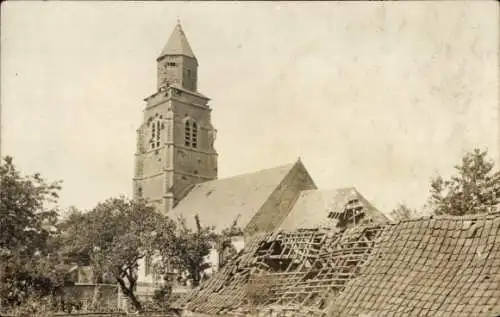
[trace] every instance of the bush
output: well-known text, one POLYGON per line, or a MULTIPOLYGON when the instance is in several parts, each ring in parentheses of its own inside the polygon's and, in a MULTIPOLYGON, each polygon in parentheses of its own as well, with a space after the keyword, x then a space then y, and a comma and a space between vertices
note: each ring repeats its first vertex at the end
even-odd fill
POLYGON ((52 310, 53 304, 51 299, 46 297, 44 298, 35 298, 31 297, 25 301, 20 305, 15 307, 9 314, 19 317, 31 317, 35 316, 40 317, 52 317, 52 310))

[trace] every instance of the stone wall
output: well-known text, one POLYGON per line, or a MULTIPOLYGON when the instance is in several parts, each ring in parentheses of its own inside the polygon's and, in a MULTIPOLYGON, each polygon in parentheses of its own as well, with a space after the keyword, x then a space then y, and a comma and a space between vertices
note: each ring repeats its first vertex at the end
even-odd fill
POLYGON ((77 285, 66 286, 64 290, 63 300, 68 303, 76 304, 76 308, 83 310, 97 308, 105 310, 115 310, 119 308, 120 304, 120 296, 118 286, 113 284, 75 284, 77 285))
POLYGON ((250 237, 259 232, 270 232, 276 229, 286 217, 289 214, 301 192, 305 190, 316 189, 316 186, 303 164, 299 161, 295 165, 281 183, 274 191, 252 220, 246 227, 245 232, 245 237, 250 237))

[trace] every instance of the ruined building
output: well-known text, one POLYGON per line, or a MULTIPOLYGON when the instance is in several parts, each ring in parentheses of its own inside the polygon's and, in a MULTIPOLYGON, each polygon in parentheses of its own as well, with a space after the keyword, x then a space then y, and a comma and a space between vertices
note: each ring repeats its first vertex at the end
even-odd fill
MULTIPOLYGON (((134 197, 149 199, 159 211, 170 217, 184 216, 188 225, 195 229, 195 216, 199 217, 201 224, 223 230, 236 221, 242 230, 242 236, 235 240, 239 253, 209 279, 176 302, 175 306, 194 316, 214 315, 249 316, 388 317, 392 316, 493 317, 500 316, 500 214, 497 210, 487 214, 463 217, 443 216, 392 223, 353 187, 319 191, 301 160, 247 174, 217 179, 217 153, 214 147, 215 131, 211 121, 209 99, 197 90, 198 62, 179 23, 157 60, 157 89, 146 101, 143 122, 137 131, 137 147, 134 180, 134 197)), ((151 292, 161 276, 156 275, 149 259, 142 263, 139 272, 139 295, 151 292)), ((214 253, 210 260, 217 269, 219 257, 214 253)))
MULTIPOLYGON (((312 178, 301 160, 251 173, 221 179, 217 179, 217 153, 214 147, 215 130, 211 121, 211 108, 208 98, 198 91, 198 61, 180 24, 177 24, 168 41, 157 60, 157 83, 156 92, 146 98, 142 124, 137 131, 137 146, 133 184, 134 197, 146 199, 155 205, 158 211, 170 217, 183 217, 191 228, 196 229, 195 215, 203 226, 212 226, 221 231, 235 222, 244 234, 232 241, 239 251, 252 236, 280 229, 314 228, 333 225, 340 228, 358 223, 386 223, 389 219, 375 208, 354 188, 327 190, 318 190, 312 178)), ((139 286, 144 288, 137 293, 150 293, 162 277, 155 273, 151 259, 147 259, 139 265, 139 286)), ((220 258, 215 249, 209 257, 213 268, 217 269, 220 258)))
POLYGON ((339 231, 332 228, 279 231, 257 237, 221 270, 173 305, 184 310, 186 316, 222 316, 301 317, 311 316, 324 317, 458 317, 500 317, 500 212, 496 210, 486 214, 459 217, 447 216, 409 220, 393 224, 372 224, 358 225, 339 231))

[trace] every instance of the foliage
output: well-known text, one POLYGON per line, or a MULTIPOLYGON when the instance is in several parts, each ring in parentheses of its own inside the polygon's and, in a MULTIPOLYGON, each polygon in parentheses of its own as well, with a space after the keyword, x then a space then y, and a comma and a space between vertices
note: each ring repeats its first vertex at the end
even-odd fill
POLYGON ((391 214, 390 214, 395 221, 402 221, 411 219, 416 217, 418 213, 417 212, 416 210, 410 208, 403 204, 399 204, 395 209, 391 211, 391 214))
POLYGON ((111 276, 119 285, 124 295, 130 299, 131 303, 138 311, 142 311, 143 307, 137 298, 135 293, 138 277, 137 272, 140 260, 154 255, 160 243, 165 244, 173 233, 173 223, 155 211, 153 207, 145 205, 143 201, 135 201, 120 197, 106 200, 87 213, 74 213, 70 215, 64 224, 65 253, 82 262, 88 261, 97 274, 97 282, 105 275, 111 276))
POLYGON ((71 207, 62 221, 58 225, 58 229, 60 232, 58 239, 59 246, 61 251, 71 262, 80 266, 89 266, 91 263, 91 245, 84 243, 78 243, 83 238, 81 235, 82 225, 89 226, 88 219, 89 215, 86 215, 78 209, 71 207))
POLYGON ((195 222, 196 226, 194 230, 188 226, 184 218, 178 218, 176 222, 176 227, 175 236, 170 240, 172 241, 170 253, 162 252, 166 266, 186 273, 186 279, 191 280, 194 287, 198 286, 201 280, 209 275, 204 271, 210 268, 210 264, 206 260, 212 249, 216 249, 218 253, 223 255, 219 257, 219 261, 224 255, 228 257, 236 252, 231 242, 231 237, 239 235, 242 235, 242 230, 238 228, 236 220, 230 227, 224 229, 219 233, 216 232, 214 227, 204 226, 200 223, 199 217, 195 215, 195 222))
POLYGON ((203 272, 211 266, 206 262, 206 258, 209 254, 216 239, 215 231, 213 227, 202 227, 198 216, 195 216, 196 229, 194 230, 189 227, 184 218, 178 218, 176 224, 176 230, 173 239, 172 247, 167 254, 164 249, 162 254, 167 266, 171 269, 175 269, 187 272, 187 279, 191 280, 194 287, 200 284, 203 272))
POLYGON ((494 171, 494 165, 493 161, 487 158, 487 151, 482 151, 476 149, 465 154, 460 165, 455 166, 456 174, 448 179, 444 179, 440 176, 435 177, 431 182, 429 205, 433 208, 435 214, 439 214, 462 215, 486 212, 492 207, 499 203, 500 193, 500 171, 494 171))
POLYGON ((10 312, 13 316, 24 317, 31 317, 35 316, 40 317, 51 317, 53 316, 52 312, 53 304, 51 297, 37 298, 30 297, 20 305, 16 307, 10 312))
POLYGON ((236 250, 232 242, 232 237, 243 236, 244 234, 243 230, 239 227, 237 223, 237 219, 232 222, 232 224, 227 228, 223 229, 219 235, 217 235, 217 250, 219 254, 219 267, 222 267, 228 262, 226 261, 236 254, 236 250))
POLYGON ((39 298, 53 294, 58 291, 64 282, 65 266, 58 265, 61 261, 55 241, 57 234, 55 224, 57 220, 57 211, 55 206, 60 188, 60 182, 48 183, 38 174, 24 176, 14 166, 12 157, 6 157, 4 163, 0 165, 0 298, 4 306, 13 307, 21 305, 31 298, 39 298))

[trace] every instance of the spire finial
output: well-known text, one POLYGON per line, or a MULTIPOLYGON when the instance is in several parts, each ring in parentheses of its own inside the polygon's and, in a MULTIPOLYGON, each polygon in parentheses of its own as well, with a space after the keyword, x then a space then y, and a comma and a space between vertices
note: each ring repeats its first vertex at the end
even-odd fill
POLYGON ((180 18, 178 16, 177 18, 177 25, 180 26, 181 24, 180 18))

